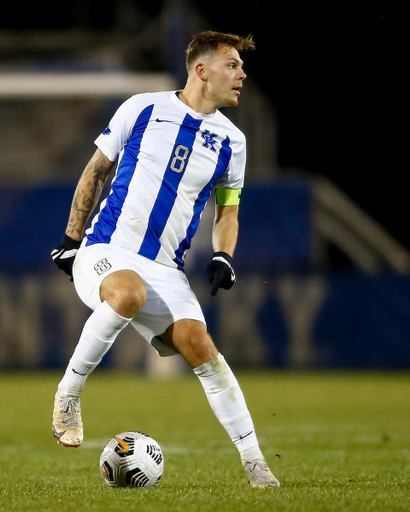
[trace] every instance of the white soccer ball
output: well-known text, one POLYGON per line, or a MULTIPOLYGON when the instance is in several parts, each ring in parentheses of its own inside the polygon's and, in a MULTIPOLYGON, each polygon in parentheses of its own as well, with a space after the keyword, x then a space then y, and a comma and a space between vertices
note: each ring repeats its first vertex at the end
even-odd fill
POLYGON ((164 462, 162 451, 158 443, 149 436, 143 433, 134 431, 128 431, 117 435, 110 439, 104 448, 100 457, 100 468, 102 476, 108 485, 115 487, 124 487, 128 486, 143 487, 154 487, 158 482, 163 474, 164 462))

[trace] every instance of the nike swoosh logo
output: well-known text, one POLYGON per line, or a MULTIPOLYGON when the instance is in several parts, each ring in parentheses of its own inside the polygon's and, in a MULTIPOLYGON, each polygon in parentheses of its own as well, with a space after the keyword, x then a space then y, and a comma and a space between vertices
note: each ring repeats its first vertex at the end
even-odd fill
POLYGON ((61 256, 64 251, 64 249, 58 250, 56 249, 52 251, 51 254, 50 253, 52 259, 54 260, 60 256, 61 256))
POLYGON ((252 434, 253 434, 254 431, 253 430, 249 432, 244 435, 239 437, 240 440, 243 440, 244 439, 252 434))
POLYGON ((87 376, 87 374, 80 373, 74 369, 71 370, 76 374, 80 376, 87 376))
POLYGON ((244 439, 252 434, 253 434, 254 431, 252 430, 247 433, 236 438, 235 438, 234 442, 239 441, 244 439))
POLYGON ((126 442, 118 437, 115 436, 114 438, 118 441, 122 448, 118 453, 124 453, 128 451, 129 451, 130 447, 126 442))
POLYGON ((157 122, 166 122, 173 123, 173 121, 171 120, 161 119, 157 118, 156 121, 157 122))

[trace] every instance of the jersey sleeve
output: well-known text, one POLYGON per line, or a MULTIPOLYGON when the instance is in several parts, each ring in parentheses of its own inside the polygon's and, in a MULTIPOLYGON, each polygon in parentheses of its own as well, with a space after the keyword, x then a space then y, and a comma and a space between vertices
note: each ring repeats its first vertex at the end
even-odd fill
POLYGON ((113 162, 117 161, 119 154, 130 138, 136 119, 141 110, 139 104, 137 96, 133 96, 124 102, 117 110, 106 128, 97 138, 94 142, 97 146, 108 159, 113 162))
POLYGON ((216 189, 222 188, 227 189, 242 189, 244 184, 244 179, 246 163, 246 140, 244 135, 240 131, 240 137, 235 141, 233 141, 231 146, 232 152, 228 167, 224 174, 218 179, 215 185, 216 189))

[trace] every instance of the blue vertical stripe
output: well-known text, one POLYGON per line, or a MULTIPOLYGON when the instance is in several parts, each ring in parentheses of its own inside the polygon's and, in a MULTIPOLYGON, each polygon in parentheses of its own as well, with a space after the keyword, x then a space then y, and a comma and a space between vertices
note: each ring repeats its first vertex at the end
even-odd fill
POLYGON ((129 185, 135 171, 140 150, 141 142, 151 116, 154 105, 150 105, 143 110, 138 117, 134 125, 131 136, 128 143, 125 147, 123 156, 117 170, 115 179, 112 184, 112 189, 103 208, 99 214, 98 219, 94 226, 93 232, 88 235, 87 245, 91 245, 95 243, 109 243, 117 225, 118 219, 121 213, 124 202, 128 194, 129 185))
POLYGON ((193 119, 188 113, 184 119, 179 130, 158 194, 149 218, 147 230, 139 251, 139 254, 153 260, 155 259, 161 247, 160 238, 168 220, 175 202, 180 182, 187 168, 195 139, 197 131, 199 130, 202 120, 193 119), (179 147, 187 148, 188 152, 186 154, 179 147), (183 163, 180 159, 174 157, 179 157, 184 155, 183 163), (171 168, 177 169, 182 169, 181 172, 177 172, 171 168))
POLYGON ((193 216, 190 224, 187 229, 185 239, 181 241, 180 245, 175 253, 174 261, 180 269, 183 267, 184 263, 183 257, 186 250, 190 248, 192 239, 195 234, 199 224, 202 212, 208 200, 217 180, 226 172, 231 158, 232 152, 230 145, 230 140, 228 136, 222 143, 222 144, 214 174, 211 179, 199 194, 193 209, 193 216))

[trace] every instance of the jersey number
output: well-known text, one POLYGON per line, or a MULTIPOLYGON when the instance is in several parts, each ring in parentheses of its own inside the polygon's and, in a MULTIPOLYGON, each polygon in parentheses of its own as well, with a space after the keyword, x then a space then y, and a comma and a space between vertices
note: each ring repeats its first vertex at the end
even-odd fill
POLYGON ((186 164, 186 161, 189 155, 190 151, 188 147, 181 145, 177 145, 174 152, 174 156, 172 159, 170 166, 171 170, 177 173, 181 173, 184 169, 186 164))

